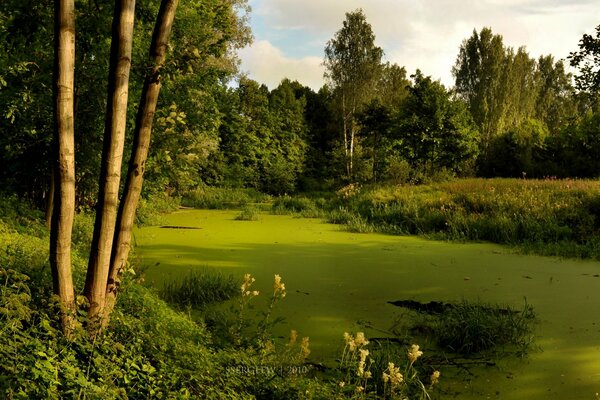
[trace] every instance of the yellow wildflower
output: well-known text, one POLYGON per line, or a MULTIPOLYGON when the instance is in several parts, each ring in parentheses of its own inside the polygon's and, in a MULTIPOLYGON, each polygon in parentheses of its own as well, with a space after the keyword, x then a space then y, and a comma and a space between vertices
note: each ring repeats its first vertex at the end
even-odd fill
POLYGON ((249 273, 244 275, 244 280, 241 286, 241 290, 242 296, 246 297, 252 295, 256 296, 257 294, 258 296, 258 291, 254 291, 254 292, 249 291, 250 286, 255 282, 255 278, 253 278, 249 273))
POLYGON ((301 341, 301 342, 300 346, 303 358, 307 358, 309 355, 311 351, 309 347, 309 337, 303 337, 301 341))
POLYGON ((419 350, 420 345, 413 344, 411 347, 411 348, 408 353, 408 357, 411 363, 414 363, 419 357, 423 355, 423 352, 419 350))
POLYGON ((291 330, 290 335, 289 344, 290 346, 295 344, 297 340, 297 331, 295 330, 291 330))
POLYGON ((431 377, 431 387, 439 382, 440 375, 441 375, 440 371, 435 370, 432 374, 431 377))
POLYGON ((364 370, 366 359, 369 354, 369 351, 365 349, 361 349, 359 350, 360 356, 358 367, 358 371, 357 372, 359 376, 363 377, 365 372, 364 370))
POLYGON ((285 289, 285 284, 281 282, 281 276, 277 274, 275 274, 274 287, 274 294, 275 296, 279 295, 283 298, 286 294, 285 289))
POLYGON ((401 384, 404 380, 399 368, 395 366, 395 364, 391 362, 388 363, 387 374, 384 370, 382 376, 384 383, 390 382, 393 388, 401 384))
POLYGON ((346 345, 348 348, 349 352, 354 352, 356 347, 356 344, 353 336, 346 332, 344 334, 344 338, 346 345))
POLYGON ((364 332, 357 332, 356 335, 355 342, 356 346, 360 347, 361 346, 367 345, 369 342, 366 338, 364 334, 364 332))

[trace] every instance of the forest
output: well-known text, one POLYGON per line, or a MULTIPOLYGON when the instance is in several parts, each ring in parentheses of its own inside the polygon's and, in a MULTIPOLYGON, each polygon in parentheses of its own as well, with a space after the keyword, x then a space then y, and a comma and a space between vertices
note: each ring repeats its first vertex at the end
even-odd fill
MULTIPOLYGON (((470 368, 497 367, 504 376, 514 360, 535 352, 535 310, 551 308, 535 290, 517 298, 490 297, 501 304, 486 303, 479 292, 451 288, 463 298, 414 297, 395 301, 411 315, 411 327, 380 327, 394 318, 388 312, 370 308, 373 323, 336 311, 356 324, 336 323, 342 344, 336 357, 328 348, 330 337, 313 324, 298 325, 316 330, 315 352, 294 328, 288 335, 277 329, 307 312, 294 296, 332 289, 298 279, 298 289, 286 288, 279 274, 303 258, 357 251, 336 240, 335 227, 343 224, 344 240, 362 248, 377 240, 385 251, 396 250, 398 234, 411 250, 405 256, 370 254, 372 288, 356 304, 376 296, 380 284, 389 261, 422 263, 412 252, 430 246, 451 253, 462 246, 481 245, 491 265, 511 265, 495 283, 516 277, 532 281, 539 263, 546 284, 571 280, 568 266, 557 267, 540 256, 558 257, 580 276, 597 277, 600 245, 600 24, 574 44, 566 60, 550 54, 532 58, 525 46, 511 48, 492 27, 475 27, 457 48, 452 73, 455 85, 446 88, 439 79, 388 61, 362 8, 340 15, 340 29, 323 45, 324 84, 318 91, 288 78, 272 89, 242 73, 237 52, 254 40, 249 21, 252 11, 246 0, 164 0, 103 2, 88 0, 4 0, 0 5, 0 360, 0 397, 10 399, 47 398, 209 398, 220 399, 441 398, 461 396, 465 375, 499 378, 491 371, 473 374, 470 368), (321 236, 344 251, 315 244, 299 251, 290 232, 312 231, 306 242, 321 236), (248 232, 232 221, 259 221, 263 228, 248 232), (211 228, 211 237, 162 236, 166 230, 202 235, 211 228), (534 272, 510 269, 528 256, 534 272), (253 298, 272 291, 262 312, 253 298), (282 252, 285 258, 272 271, 268 261, 282 252), (271 232, 280 232, 276 242, 287 250, 272 249, 271 232), (257 247, 240 261, 232 252, 257 247), (276 276, 272 288, 254 280, 276 276), (415 341, 434 349, 425 356, 415 341), (246 235, 222 239, 220 231, 246 235), (441 369, 451 382, 439 384, 441 369), (222 269, 228 261, 243 269, 222 269), (176 272, 158 271, 162 262, 176 272), (369 348, 364 332, 375 335, 369 348)), ((460 285, 478 278, 481 270, 460 270, 460 285)), ((575 398, 591 391, 589 380, 573 389, 575 398)), ((454 255, 427 261, 426 266, 455 259, 454 255)), ((479 386, 465 398, 478 398, 486 389, 479 386)), ((592 337, 583 335, 580 343, 593 343, 592 337)))

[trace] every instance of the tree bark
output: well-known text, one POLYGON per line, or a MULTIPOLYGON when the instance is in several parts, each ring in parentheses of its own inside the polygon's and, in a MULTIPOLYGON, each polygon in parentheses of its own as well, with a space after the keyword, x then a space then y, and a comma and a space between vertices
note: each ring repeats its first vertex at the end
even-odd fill
POLYGON ((48 229, 51 229, 51 223, 53 212, 54 205, 55 189, 55 169, 53 164, 51 167, 50 179, 49 186, 46 199, 45 222, 48 229))
POLYGON ((63 331, 67 337, 71 337, 76 321, 75 315, 76 307, 71 264, 71 240, 75 203, 75 170, 74 147, 74 113, 73 104, 75 48, 75 11, 74 0, 55 0, 55 6, 54 83, 53 87, 54 107, 54 133, 53 170, 56 187, 54 195, 54 206, 51 220, 50 243, 50 262, 52 274, 54 294, 58 296, 61 307, 61 319, 63 331))
POLYGON ((178 0, 162 0, 159 12, 155 26, 150 51, 152 62, 152 67, 145 81, 136 119, 136 123, 132 153, 130 157, 126 182, 123 196, 120 204, 113 247, 111 264, 106 292, 106 302, 105 317, 102 323, 107 324, 111 312, 115 303, 120 284, 121 273, 127 261, 131 245, 131 238, 135 215, 140 196, 151 137, 154 116, 161 86, 160 77, 161 70, 164 64, 168 42, 178 3, 178 0))
POLYGON ((129 76, 131 61, 135 7, 135 0, 116 0, 113 21, 110 63, 109 70, 107 107, 98 200, 94 230, 85 287, 85 294, 89 301, 88 319, 90 324, 89 329, 93 336, 99 331, 105 305, 105 297, 116 218, 126 125, 129 76))

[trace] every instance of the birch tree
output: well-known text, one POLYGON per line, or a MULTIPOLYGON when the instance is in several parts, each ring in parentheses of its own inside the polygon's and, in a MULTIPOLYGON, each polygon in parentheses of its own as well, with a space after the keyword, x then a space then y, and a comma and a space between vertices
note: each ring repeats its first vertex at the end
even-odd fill
POLYGON ((152 63, 151 69, 145 81, 137 115, 132 152, 129 162, 126 184, 119 208, 115 234, 112 250, 110 269, 106 286, 106 302, 103 323, 106 323, 115 303, 120 283, 121 273, 126 263, 131 245, 131 236, 137 207, 141 193, 144 176, 145 164, 147 160, 151 137, 153 121, 161 86, 161 70, 164 65, 169 37, 177 8, 178 0, 163 0, 161 6, 153 34, 150 52, 152 63))
POLYGON ((89 302, 88 316, 93 332, 94 326, 101 320, 104 311, 106 287, 109 272, 112 246, 116 221, 121 169, 126 126, 129 79, 133 38, 133 30, 135 10, 135 0, 116 0, 113 21, 111 50, 108 85, 108 95, 104 141, 99 186, 98 203, 96 207, 96 217, 84 292, 89 302))
POLYGON ((51 225, 50 250, 50 262, 53 279, 54 294, 58 296, 61 307, 61 317, 63 329, 66 336, 70 336, 75 325, 75 312, 76 308, 71 266, 71 241, 75 202, 74 113, 73 114, 74 100, 75 39, 75 11, 74 0, 56 0, 55 5, 55 53, 53 94, 54 100, 54 141, 53 164, 56 186, 51 225))
POLYGON ((358 10, 347 13, 342 27, 326 45, 324 65, 326 69, 325 76, 336 95, 338 101, 342 126, 342 134, 347 175, 350 180, 353 176, 353 163, 356 135, 358 129, 356 117, 362 106, 368 103, 374 95, 374 89, 380 73, 383 50, 375 45, 375 35, 362 10, 358 10))

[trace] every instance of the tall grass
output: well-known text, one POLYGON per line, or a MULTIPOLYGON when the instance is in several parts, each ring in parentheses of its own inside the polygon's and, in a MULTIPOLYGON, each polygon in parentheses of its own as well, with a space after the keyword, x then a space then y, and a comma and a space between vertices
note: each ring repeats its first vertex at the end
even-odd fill
POLYGON ((418 234, 440 239, 486 241, 519 246, 526 251, 552 255, 588 257, 600 258, 600 182, 587 180, 462 179, 444 183, 417 186, 407 185, 364 188, 359 192, 345 198, 339 198, 330 212, 329 221, 347 223, 357 220, 350 215, 358 215, 367 224, 382 232, 397 234, 418 234))
POLYGON ((272 213, 277 215, 290 214, 308 218, 319 218, 324 216, 323 208, 324 204, 321 200, 314 200, 310 198, 301 196, 302 197, 294 197, 285 195, 285 196, 277 197, 273 202, 271 210, 272 213))
POLYGON ((244 221, 256 221, 260 219, 260 213, 259 209, 255 206, 251 205, 247 205, 242 208, 242 209, 240 213, 235 217, 235 220, 244 221))
POLYGON ((193 308, 200 309, 210 304, 228 300, 238 294, 241 281, 232 275, 225 276, 222 273, 205 268, 197 271, 191 271, 185 276, 165 282, 160 292, 160 296, 166 301, 181 308, 193 308))
POLYGON ((521 310, 507 306, 502 307, 498 305, 464 301, 455 304, 444 312, 436 316, 431 328, 438 344, 443 348, 456 353, 467 355, 484 351, 514 350, 518 354, 525 355, 533 341, 533 325, 535 321, 535 314, 531 306, 526 303, 521 310))

